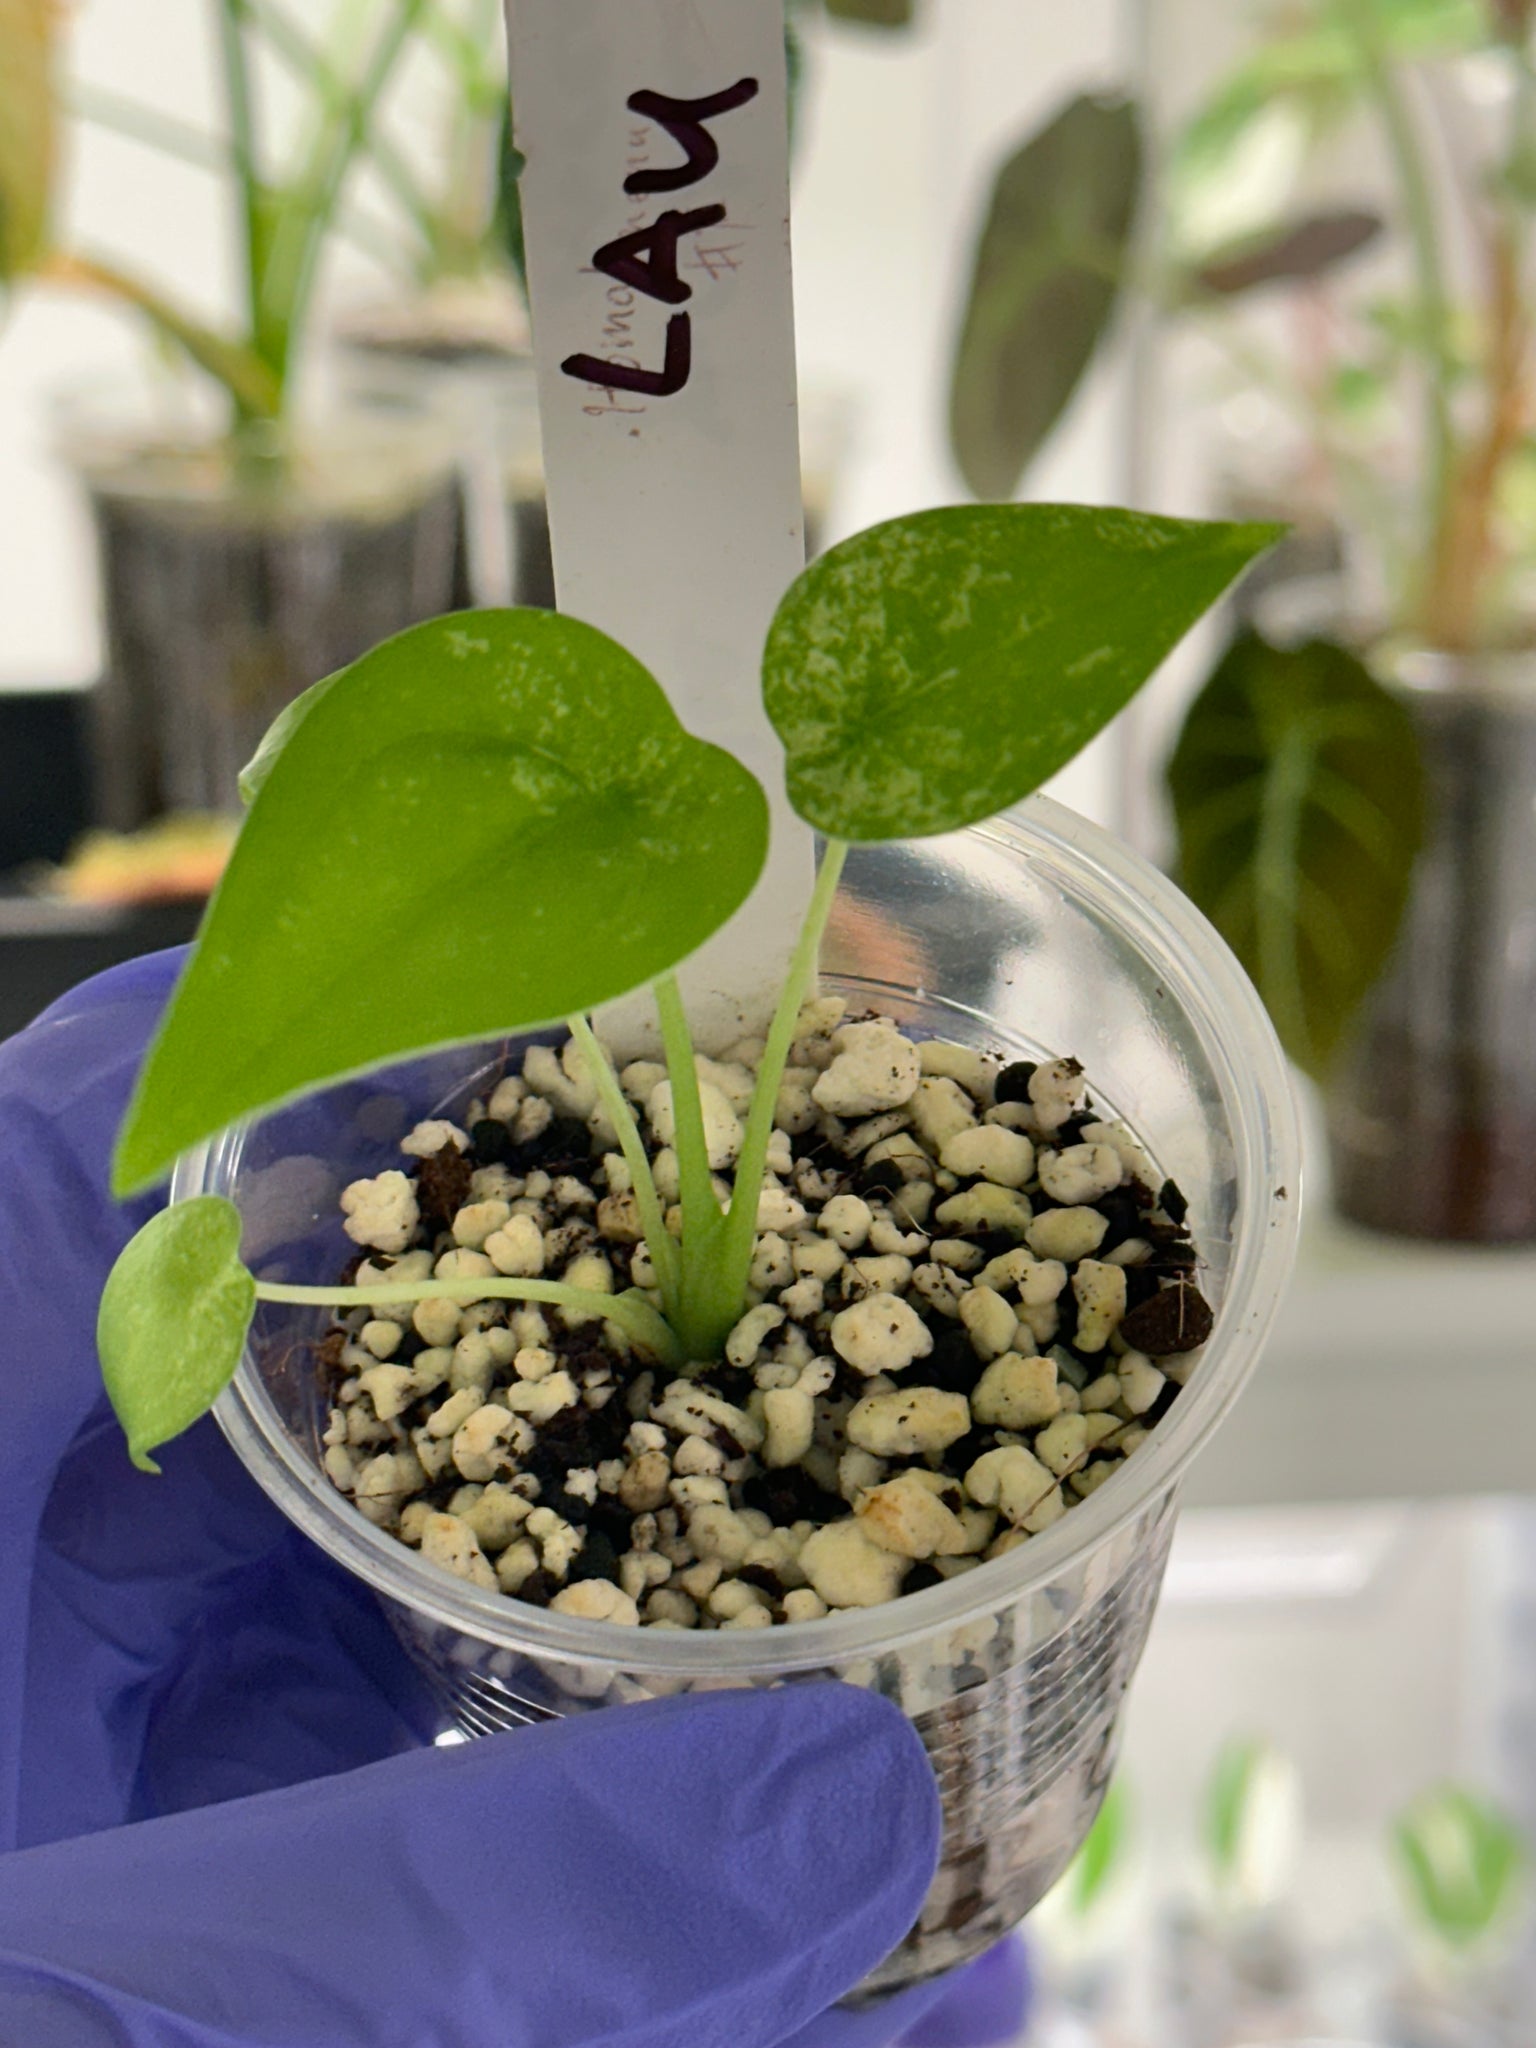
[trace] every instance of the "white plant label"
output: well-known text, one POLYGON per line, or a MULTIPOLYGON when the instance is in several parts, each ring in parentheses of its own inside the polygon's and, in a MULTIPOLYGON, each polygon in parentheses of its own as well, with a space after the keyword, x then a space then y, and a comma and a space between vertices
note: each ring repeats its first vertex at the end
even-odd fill
MULTIPOLYGON (((809 897, 812 837, 783 799, 782 752, 761 708, 759 661, 777 601, 804 564, 789 237, 787 94, 782 0, 507 0, 515 137, 526 161, 521 188, 556 586, 561 609, 606 631, 633 651, 662 682, 685 726, 740 758, 762 781, 772 804, 773 850, 762 882, 736 918, 684 967, 682 978, 696 1034, 713 1047, 765 1026, 809 897)), ((605 1033, 630 1039, 643 1011, 635 1002, 604 1013, 605 1033)))

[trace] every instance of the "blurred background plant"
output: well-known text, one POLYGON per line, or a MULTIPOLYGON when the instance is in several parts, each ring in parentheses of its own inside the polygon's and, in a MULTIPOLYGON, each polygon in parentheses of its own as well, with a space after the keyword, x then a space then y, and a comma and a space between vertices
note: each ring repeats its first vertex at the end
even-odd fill
POLYGON ((425 422, 362 418, 297 404, 314 352, 318 284, 330 246, 343 234, 374 250, 399 246, 399 232, 361 204, 357 176, 365 162, 400 213, 417 226, 434 217, 409 164, 383 133, 380 116, 403 61, 435 15, 431 0, 339 0, 318 28, 273 0, 207 0, 222 103, 221 125, 208 129, 114 91, 71 81, 62 41, 63 15, 45 0, 7 0, 0 33, 6 143, 0 159, 6 278, 99 293, 144 321, 160 352, 133 389, 79 393, 59 409, 59 439, 86 487, 96 520, 109 668, 96 700, 99 821, 126 829, 167 812, 232 808, 238 768, 278 709, 301 689, 387 634, 449 603, 456 511, 449 452, 425 422), (53 230, 54 196, 66 108, 217 181, 232 234, 235 318, 221 324, 183 303, 148 273, 53 230))
POLYGON ((1129 323, 1199 332, 1216 366, 1206 402, 1237 393, 1271 428, 1252 461, 1223 478, 1223 513, 1291 518, 1296 534, 1186 718, 1167 769, 1181 881, 1245 961, 1295 1062, 1328 1092, 1338 1194, 1346 1213, 1383 1230, 1435 1237, 1536 1242, 1536 952, 1521 937, 1536 917, 1536 448, 1531 407, 1532 229, 1536 214, 1536 72, 1525 0, 1278 0, 1252 9, 1254 40, 1151 162, 1144 117, 1129 98, 1076 97, 1002 163, 986 210, 952 364, 948 412, 956 465, 978 497, 1015 495, 1103 349, 1129 323), (1436 1162, 1414 1187, 1409 1160, 1436 1162))
POLYGON ((308 336, 322 258, 332 234, 347 232, 376 248, 394 243, 353 209, 353 176, 360 159, 368 158, 416 226, 431 227, 447 252, 451 208, 433 213, 403 159, 378 133, 379 110, 407 48, 435 15, 429 0, 390 0, 383 7, 343 0, 319 37, 273 0, 210 0, 224 99, 225 132, 215 135, 103 88, 66 83, 59 46, 63 16, 52 0, 5 0, 0 39, 5 58, 4 156, 0 160, 0 208, 19 225, 5 234, 5 274, 13 286, 25 273, 102 292, 147 320, 156 335, 221 387, 233 429, 278 419, 289 402, 308 336), (94 251, 59 246, 49 232, 61 105, 224 181, 236 236, 240 293, 239 325, 221 330, 179 305, 154 283, 94 251), (269 131, 258 65, 279 65, 301 89, 303 104, 283 141, 269 131))
POLYGON ((1505 1815, 1485 1799, 1463 1787, 1448 1784, 1424 1793, 1397 1818, 1392 1833, 1394 1860, 1406 1907, 1429 1951, 1436 1973, 1457 1972, 1480 1962, 1507 1937, 1520 1908, 1529 1876, 1529 1861, 1519 1834, 1505 1815))
POLYGON ((1336 1193, 1345 1214, 1383 1231, 1495 1242, 1536 1242, 1536 955, 1522 937, 1536 916, 1536 476, 1531 348, 1536 302, 1536 79, 1525 0, 1288 0, 1259 10, 1259 39, 1174 139, 1164 188, 1163 273, 1242 385, 1287 427, 1265 443, 1269 475, 1242 478, 1235 495, 1293 509, 1303 535, 1333 537, 1339 572, 1274 590, 1192 705, 1168 770, 1183 881, 1254 974, 1293 1058, 1326 1089, 1336 1193))

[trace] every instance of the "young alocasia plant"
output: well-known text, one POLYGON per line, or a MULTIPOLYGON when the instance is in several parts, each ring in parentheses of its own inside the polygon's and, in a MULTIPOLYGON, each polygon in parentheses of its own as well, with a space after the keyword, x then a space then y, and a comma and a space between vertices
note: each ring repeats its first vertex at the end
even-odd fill
MULTIPOLYGON (((683 731, 656 680, 620 646, 574 619, 528 611, 462 613, 411 629, 311 691, 284 715, 245 778, 252 810, 146 1063, 118 1141, 113 1184, 124 1195, 162 1179, 181 1151, 226 1126, 343 1077, 418 1053, 566 1021, 583 1051, 630 1166, 660 1295, 580 1296, 562 1282, 485 1278, 414 1283, 397 1298, 498 1296, 559 1302, 607 1318, 672 1367, 707 1366, 743 1309, 774 1102, 849 843, 954 831, 1021 800, 1093 738, 1279 528, 1177 521, 1100 508, 1031 505, 940 510, 886 523, 833 549, 797 578, 774 618, 764 658, 764 704, 785 748, 791 803, 828 840, 800 942, 767 1038, 728 1209, 712 1187, 687 1020, 671 972, 747 899, 767 854, 766 800, 737 761, 683 731), (584 1013, 647 982, 654 983, 675 1106, 683 1231, 669 1235, 634 1117, 584 1013)), ((99 1337, 107 1382, 138 1461, 210 1405, 234 1370, 257 1301, 387 1302, 391 1291, 246 1286, 231 1207, 208 1196, 154 1220, 124 1254, 103 1298, 99 1337)))

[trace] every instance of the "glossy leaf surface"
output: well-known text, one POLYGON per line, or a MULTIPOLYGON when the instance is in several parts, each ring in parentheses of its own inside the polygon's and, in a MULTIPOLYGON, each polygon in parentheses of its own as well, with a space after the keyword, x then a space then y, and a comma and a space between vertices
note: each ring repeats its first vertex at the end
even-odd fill
POLYGON ((556 614, 528 610, 456 614, 415 627, 374 649, 311 696, 264 779, 131 1102, 114 1167, 119 1191, 152 1183, 185 1147, 229 1124, 327 1082, 430 1047, 491 1037, 584 1012, 653 978, 701 945, 751 892, 767 852, 767 806, 759 784, 733 757, 686 734, 645 667, 597 630, 556 614))

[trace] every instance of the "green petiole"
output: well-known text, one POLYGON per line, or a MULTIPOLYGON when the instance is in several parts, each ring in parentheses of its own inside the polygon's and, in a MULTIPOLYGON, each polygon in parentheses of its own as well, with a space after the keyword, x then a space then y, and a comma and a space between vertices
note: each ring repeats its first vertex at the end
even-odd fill
POLYGON ((339 1307, 375 1305, 384 1306, 434 1299, 456 1300, 467 1304, 486 1299, 506 1299, 550 1303, 613 1323, 635 1342, 668 1364, 678 1364, 680 1357, 676 1337, 663 1315, 636 1289, 616 1296, 537 1279, 474 1279, 387 1283, 369 1287, 319 1287, 256 1282, 256 1299, 275 1303, 339 1307))
POLYGON ((778 1097, 801 1006, 815 977, 823 938, 847 854, 847 843, 836 838, 827 840, 800 938, 780 995, 760 1066, 736 1172, 732 1200, 711 1259, 705 1309, 714 1336, 708 1356, 717 1355, 731 1326, 742 1312, 756 1233, 757 1212, 778 1097))
MULTIPOLYGON (((681 1295, 676 1322, 677 1334, 688 1360, 707 1361, 717 1357, 724 1334, 712 1312, 717 1256, 724 1216, 714 1191, 693 1044, 683 1001, 674 975, 667 974, 653 984, 672 1093, 675 1149, 678 1158, 682 1223, 681 1238, 681 1295)), ((741 1313, 739 1304, 725 1328, 741 1313)))
POLYGON ((621 1151, 628 1167, 647 1246, 668 1318, 676 1316, 679 1306, 680 1275, 678 1246, 667 1230, 649 1159, 634 1114, 606 1051, 585 1017, 577 1015, 568 1019, 568 1028, 582 1051, 603 1106, 615 1128, 621 1151))

